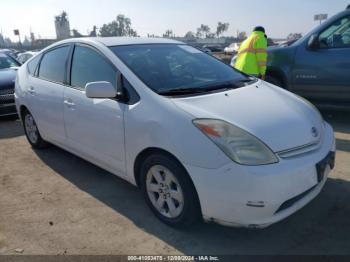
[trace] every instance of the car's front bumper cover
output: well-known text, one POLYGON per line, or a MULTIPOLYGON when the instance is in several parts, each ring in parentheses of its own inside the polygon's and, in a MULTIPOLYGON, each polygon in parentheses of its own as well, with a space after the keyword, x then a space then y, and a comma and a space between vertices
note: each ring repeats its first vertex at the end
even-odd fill
POLYGON ((334 155, 335 149, 335 143, 333 129, 326 123, 325 130, 319 149, 304 155, 288 159, 281 159, 279 163, 271 165, 251 167, 247 166, 242 166, 232 163, 221 168, 217 169, 206 169, 185 164, 185 166, 191 176, 197 191, 200 201, 203 216, 206 221, 210 221, 229 226, 257 228, 264 228, 285 218, 292 214, 307 204, 320 193, 326 181, 332 165, 334 167, 334 160, 324 167, 324 174, 320 182, 316 166, 330 154, 334 155), (291 202, 287 207, 281 208, 287 201, 291 202))
POLYGON ((0 93, 0 116, 4 116, 15 115, 17 114, 14 97, 13 91, 7 93, 3 93, 5 92, 0 93))

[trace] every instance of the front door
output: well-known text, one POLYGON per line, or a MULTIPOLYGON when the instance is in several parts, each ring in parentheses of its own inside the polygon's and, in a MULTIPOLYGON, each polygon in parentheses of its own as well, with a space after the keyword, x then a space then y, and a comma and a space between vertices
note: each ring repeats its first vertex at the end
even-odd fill
POLYGON ((124 125, 124 115, 125 105, 113 99, 92 99, 85 96, 85 87, 86 83, 98 81, 107 81, 111 83, 116 87, 117 71, 104 56, 88 46, 80 45, 76 45, 73 54, 71 66, 71 77, 70 86, 65 87, 64 96, 64 116, 66 133, 69 146, 78 153, 91 159, 97 164, 100 164, 117 174, 124 175, 125 171, 124 125))
POLYGON ((294 85, 293 91, 312 100, 336 102, 346 102, 350 101, 350 15, 337 21, 320 33, 318 38, 319 48, 311 50, 306 47, 301 45, 297 50, 294 69, 293 73, 294 85))

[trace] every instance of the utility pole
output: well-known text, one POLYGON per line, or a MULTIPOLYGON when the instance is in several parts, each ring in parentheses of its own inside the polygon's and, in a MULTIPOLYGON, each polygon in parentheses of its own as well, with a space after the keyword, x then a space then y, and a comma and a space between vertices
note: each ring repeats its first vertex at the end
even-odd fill
POLYGON ((17 35, 19 39, 19 46, 21 49, 22 45, 20 35, 20 33, 18 29, 15 29, 14 31, 14 35, 17 35))

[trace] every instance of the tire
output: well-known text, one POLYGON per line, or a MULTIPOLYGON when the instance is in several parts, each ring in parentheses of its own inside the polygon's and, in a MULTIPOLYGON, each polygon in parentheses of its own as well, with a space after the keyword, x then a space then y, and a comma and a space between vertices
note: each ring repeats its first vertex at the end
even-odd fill
POLYGON ((283 87, 282 88, 284 87, 282 82, 279 78, 269 75, 266 76, 266 81, 270 83, 279 87, 283 87))
POLYGON ((40 149, 45 148, 49 145, 48 144, 45 140, 43 140, 41 136, 36 123, 33 117, 30 112, 26 110, 23 114, 22 116, 22 120, 24 128, 25 134, 29 143, 30 143, 33 148, 40 149))
POLYGON ((140 179, 142 192, 143 192, 146 202, 156 217, 166 224, 173 227, 182 228, 187 227, 197 222, 201 216, 199 201, 195 189, 189 176, 183 166, 178 161, 171 157, 164 154, 153 154, 145 159, 141 167, 141 175, 140 179))

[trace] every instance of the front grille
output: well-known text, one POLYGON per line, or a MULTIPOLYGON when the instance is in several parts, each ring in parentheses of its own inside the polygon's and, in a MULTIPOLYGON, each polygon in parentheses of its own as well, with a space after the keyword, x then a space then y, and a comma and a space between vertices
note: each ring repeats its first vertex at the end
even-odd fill
POLYGON ((315 186, 300 194, 284 202, 278 209, 275 213, 276 214, 291 207, 292 206, 297 202, 300 200, 312 191, 318 185, 315 185, 315 186))
POLYGON ((17 114, 16 106, 14 104, 13 106, 1 107, 0 105, 0 116, 10 115, 14 115, 17 114))
POLYGON ((5 89, 0 89, 0 95, 14 94, 14 88, 7 88, 5 89))
POLYGON ((0 95, 0 104, 11 104, 15 102, 14 99, 14 94, 7 94, 5 95, 0 95))
POLYGON ((287 150, 286 150, 279 152, 278 153, 278 154, 281 158, 286 159, 295 157, 309 153, 310 153, 316 150, 320 147, 320 145, 319 140, 318 142, 305 145, 287 150))

